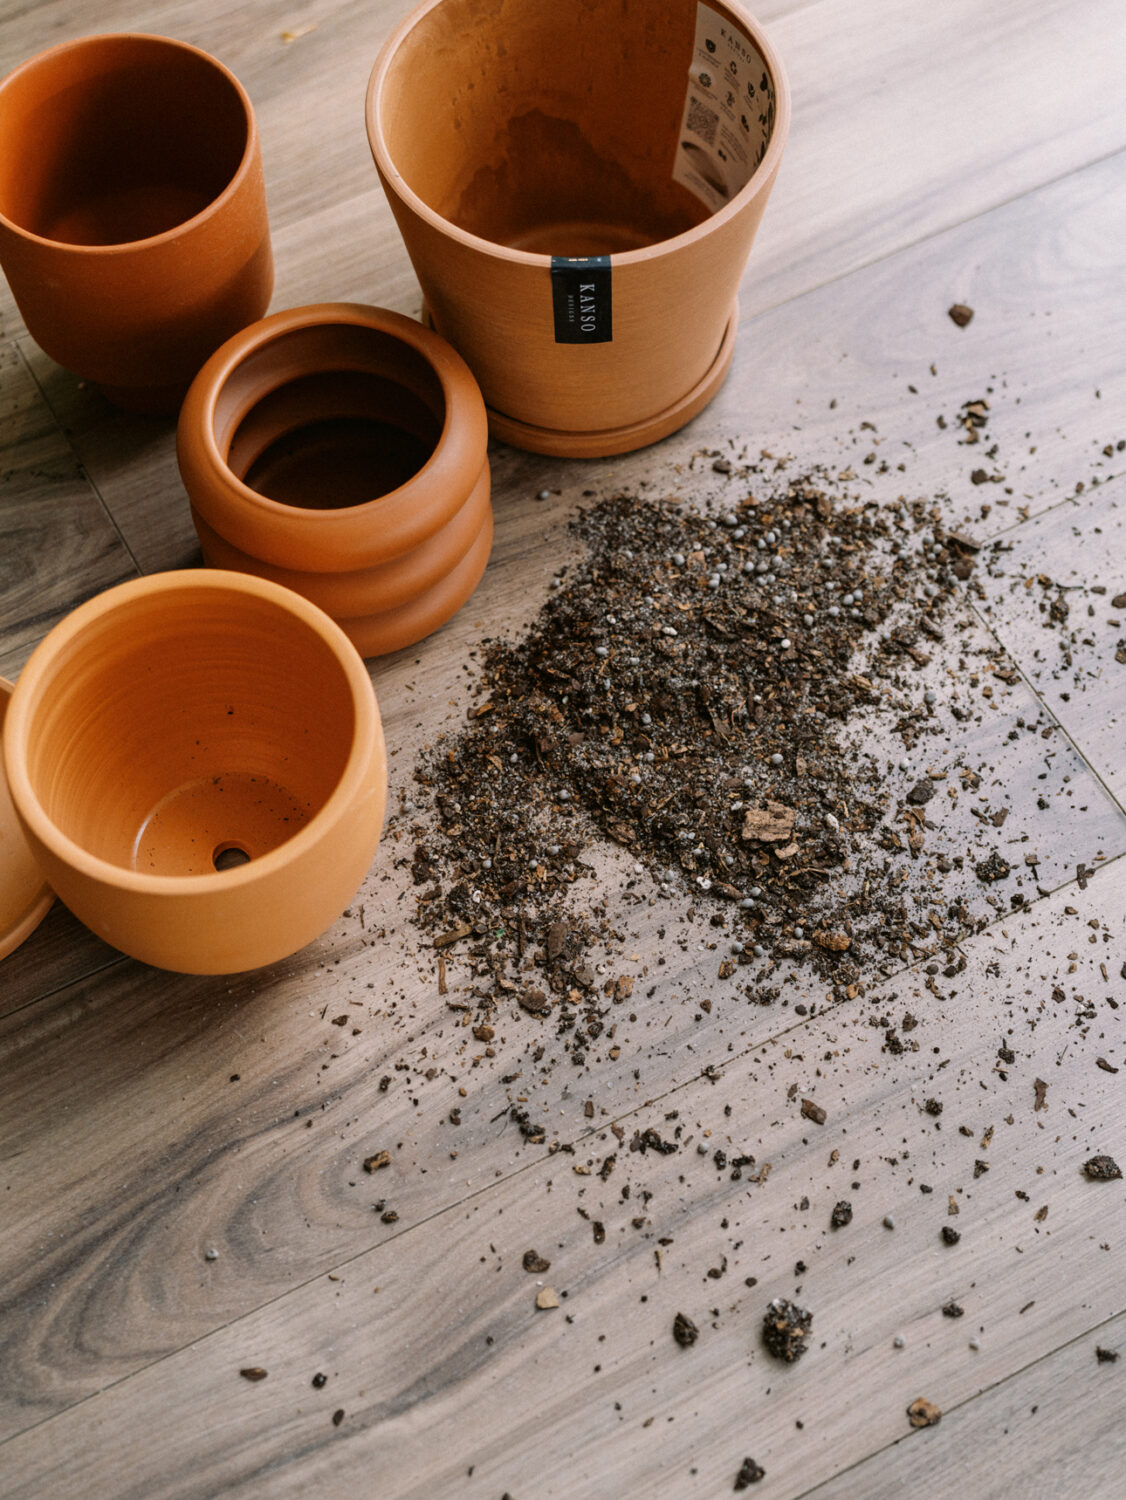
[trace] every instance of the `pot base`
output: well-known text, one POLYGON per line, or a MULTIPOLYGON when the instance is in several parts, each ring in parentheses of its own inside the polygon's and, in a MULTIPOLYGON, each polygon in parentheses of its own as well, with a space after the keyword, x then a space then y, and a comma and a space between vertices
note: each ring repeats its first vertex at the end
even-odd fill
POLYGON ((268 775, 234 770, 214 773, 179 786, 152 809, 133 840, 131 867, 145 875, 201 875, 233 867, 277 848, 307 823, 314 811, 268 775))
POLYGON ((532 426, 487 406, 490 436, 519 449, 541 454, 569 458, 599 458, 628 453, 652 444, 678 430, 703 410, 720 388, 729 370, 734 354, 739 312, 736 300, 714 361, 700 381, 676 402, 651 417, 619 428, 587 431, 556 430, 532 426))
POLYGON ((142 386, 112 386, 99 384, 95 387, 105 399, 121 411, 141 416, 176 417, 188 389, 188 382, 171 385, 154 387, 142 386))

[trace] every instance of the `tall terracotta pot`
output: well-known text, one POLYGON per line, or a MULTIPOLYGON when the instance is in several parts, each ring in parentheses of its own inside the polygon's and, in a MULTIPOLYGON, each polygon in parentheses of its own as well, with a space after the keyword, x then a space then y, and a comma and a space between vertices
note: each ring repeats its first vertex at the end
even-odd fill
POLYGON ((420 282, 434 327, 463 355, 483 389, 493 434, 522 448, 563 455, 599 456, 637 448, 678 428, 705 405, 721 384, 733 354, 739 282, 781 158, 789 123, 789 93, 780 59, 758 24, 735 0, 599 0, 425 0, 387 40, 374 66, 367 95, 367 128, 374 160, 420 282))
POLYGON ((273 268, 259 140, 252 104, 238 80, 220 62, 187 43, 160 36, 125 33, 87 37, 63 43, 27 61, 0 84, 0 262, 30 333, 53 360, 97 384, 123 407, 174 412, 199 365, 231 334, 266 311, 272 290, 273 268))
POLYGON ((464 361, 437 335, 403 314, 359 304, 334 303, 286 310, 260 321, 230 339, 202 368, 181 408, 177 457, 206 563, 272 579, 306 596, 337 620, 363 656, 375 656, 415 643, 447 621, 472 594, 488 561, 493 529, 484 402, 464 361))
POLYGON ((382 829, 388 769, 379 714, 367 669, 340 629, 314 605, 274 583, 233 573, 191 570, 147 576, 106 591, 73 611, 37 646, 18 680, 4 723, 3 750, 12 801, 34 856, 59 897, 98 935, 131 956, 162 968, 195 973, 231 973, 277 961, 298 950, 336 921, 368 872, 382 829))

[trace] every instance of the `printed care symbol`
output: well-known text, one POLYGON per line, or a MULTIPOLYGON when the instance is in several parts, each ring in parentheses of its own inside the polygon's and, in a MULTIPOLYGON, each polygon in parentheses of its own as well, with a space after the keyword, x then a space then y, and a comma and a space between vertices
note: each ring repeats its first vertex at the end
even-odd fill
POLYGON ((706 72, 702 71, 699 76, 699 81, 702 87, 709 89, 712 83, 712 77, 706 72))
POLYGON ((708 52, 713 54, 716 50, 716 43, 711 39, 705 39, 705 45, 708 52))

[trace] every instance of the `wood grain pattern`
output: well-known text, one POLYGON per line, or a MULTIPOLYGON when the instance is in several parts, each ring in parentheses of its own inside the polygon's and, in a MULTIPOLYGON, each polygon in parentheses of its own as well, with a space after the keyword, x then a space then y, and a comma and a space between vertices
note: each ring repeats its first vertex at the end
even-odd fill
POLYGON ((101 969, 126 962, 120 953, 104 944, 56 900, 38 929, 5 959, 0 981, 0 1015, 6 1015, 74 983, 89 980, 101 969))
POLYGON ((945 523, 985 539, 1020 523, 1021 519, 1122 474, 1126 369, 1120 332, 1126 324, 1126 287, 1117 272, 1119 233, 1126 233, 1126 173, 1120 155, 1055 181, 970 223, 932 237, 849 278, 846 287, 826 286, 755 319, 753 334, 738 345, 733 380, 692 427, 702 441, 729 451, 733 431, 753 456, 760 446, 856 471, 859 492, 877 500, 922 493, 939 506, 945 523), (980 444, 968 444, 958 418, 965 402, 984 399, 989 414, 980 444), (959 299, 978 310, 969 327, 957 328, 945 311, 959 299), (980 468, 988 478, 976 485, 970 476, 980 468))
POLYGON ((1078 9, 1063 0, 1039 8, 1036 27, 1021 25, 1022 7, 990 6, 988 14, 962 0, 939 6, 883 0, 859 8, 830 1, 798 10, 772 25, 772 34, 788 65, 796 99, 791 150, 778 182, 779 214, 773 198, 748 288, 751 307, 766 306, 855 269, 1121 149, 1121 113, 1112 81, 1114 63, 1105 51, 1123 22, 1112 0, 1078 9), (800 245, 782 243, 779 222, 804 227, 800 245), (909 194, 910 212, 902 213, 900 192, 909 194), (1069 84, 1067 58, 1077 71, 1069 84))
POLYGON ((810 1500, 851 1500, 862 1493, 869 1500, 896 1500, 906 1493, 927 1500, 962 1484, 982 1500, 1007 1500, 1010 1496, 1050 1494, 1113 1497, 1120 1489, 1124 1445, 1121 1426, 1106 1387, 1115 1381, 1118 1368, 1112 1360, 1098 1361, 1098 1348, 1121 1358, 1126 1337, 1126 1320, 1117 1318, 1076 1338, 1056 1353, 1021 1370, 1018 1374, 943 1416, 947 1431, 918 1433, 808 1493, 810 1500), (988 1467, 977 1460, 985 1448, 991 1453, 988 1467))
POLYGON ((0 625, 5 675, 13 676, 9 666, 77 602, 136 573, 134 563, 98 497, 83 476, 71 450, 44 407, 40 394, 16 346, 0 347, 0 515, 5 543, 0 548, 0 625))
MULTIPOLYGON (((744 283, 741 338, 727 386, 690 428, 639 454, 584 464, 492 447, 497 542, 482 588, 435 638, 370 666, 391 747, 392 815, 380 854, 351 908, 319 942, 272 969, 214 980, 163 974, 116 955, 59 907, 0 971, 0 1488, 6 1497, 341 1496, 686 1500, 729 1493, 745 1455, 766 1468, 762 1496, 1118 1494, 1117 1369, 1092 1353, 1122 1340, 1123 1183, 1090 1183, 1078 1168, 1095 1150, 1123 1156, 1126 813, 1119 748, 1126 666, 1118 665, 1124 402, 1126 115, 1117 78, 1126 14, 1115 1, 924 5, 921 0, 777 0, 758 8, 787 61, 796 98, 792 141, 744 283), (939 886, 922 859, 907 874, 915 914, 959 896, 987 927, 961 943, 967 967, 932 943, 889 953, 863 993, 837 1006, 806 972, 775 974, 785 1001, 762 1007, 716 973, 722 932, 659 901, 619 847, 593 846, 591 884, 621 932, 599 956, 606 976, 633 975, 635 996, 579 1069, 543 1023, 512 1006, 489 1058, 457 1009, 473 974, 455 949, 441 996, 433 953, 412 923, 407 817, 416 757, 466 720, 485 639, 519 635, 576 549, 568 523, 591 498, 621 491, 728 505, 764 482, 745 468, 764 449, 793 469, 819 465, 865 499, 918 498, 989 545, 931 663, 887 692, 940 695, 939 733, 905 753, 871 715, 850 726, 852 744, 888 764, 892 800, 927 770, 981 769, 983 786, 940 805, 926 844, 964 860, 939 886), (778 1293, 814 1310, 814 1346, 798 1366, 773 1364, 758 1343, 762 1309, 778 1293), (1001 896, 974 880, 973 862, 998 845, 1018 864, 1001 896), (978 396, 990 402, 983 442, 967 446, 958 411, 978 396), (945 1411, 939 1427, 911 1433, 904 1408, 921 1394, 945 1411), (545 1125, 545 1145, 527 1145, 508 1114, 515 1103, 545 1125), (701 1329, 692 1349, 670 1337, 679 1310, 701 1329), (678 1150, 629 1149, 649 1127, 678 1150), (945 315, 955 299, 977 309, 964 330, 945 315), (552 1264, 538 1277, 520 1266, 532 1246, 552 1264), (824 1127, 799 1114, 803 1096, 828 1110, 824 1127), (828 1227, 837 1200, 853 1203, 851 1225, 828 1227), (380 1148, 393 1162, 370 1177, 361 1162, 380 1148), (536 1310, 540 1282, 557 1290, 560 1307, 536 1310), (1003 835, 979 817, 1007 808, 1003 835)), ((227 8, 185 0, 104 0, 96 25, 178 34, 221 56, 248 86, 260 118, 278 271, 274 305, 355 298, 418 314, 418 289, 376 180, 363 128, 363 93, 377 46, 410 0, 257 1, 227 8)), ((37 639, 71 606, 123 577, 198 561, 168 422, 125 417, 37 351, 0 283, 0 671, 14 678, 37 639)), ((52 0, 0 15, 0 70, 92 24, 75 0, 52 0)))
MULTIPOLYGON (((869 0, 860 8, 834 0, 773 8, 764 14, 790 74, 796 101, 791 146, 754 258, 743 317, 839 276, 1126 146, 1116 87, 1116 59, 1126 23, 1115 0, 1097 0, 1078 8, 1060 0, 1038 7, 1038 25, 1029 27, 1021 0, 991 5, 987 18, 968 0, 933 6, 922 0, 869 0)), ((363 92, 379 45, 410 4, 335 4, 330 12, 299 19, 273 0, 227 12, 179 3, 126 4, 116 0, 98 15, 106 30, 132 25, 179 36, 219 55, 245 83, 259 115, 274 232, 359 194, 369 196, 380 235, 391 236, 391 221, 375 181, 363 126, 363 92)), ((0 27, 0 58, 6 69, 57 37, 84 31, 74 0, 26 10, 0 27)), ((11 305, 2 310, 9 338, 23 330, 11 305)), ((322 242, 314 276, 328 273, 322 242)))
POLYGON ((1074 739, 1083 745, 1089 762, 1120 801, 1126 799, 1126 489, 1119 480, 1078 501, 1072 499, 1006 533, 994 543, 987 572, 987 616, 996 620, 998 632, 1025 665, 1030 681, 1074 739))
MULTIPOLYGON (((773 1494, 793 1496, 909 1432, 905 1407, 919 1394, 948 1411, 1123 1311, 1116 1255, 1126 1223, 1123 1186, 1086 1180, 1081 1163, 1119 1136, 1122 1083, 1095 1059, 1124 1060, 1109 1002, 1125 992, 1099 968, 1126 953, 1126 863, 1120 861, 1094 878, 1081 914, 1067 892, 965 945, 966 970, 936 983, 920 970, 719 1064, 717 1081, 699 1078, 616 1118, 610 1108, 590 1130, 573 1100, 571 1150, 538 1160, 422 1223, 74 1408, 65 1418, 73 1450, 46 1423, 6 1446, 15 1495, 102 1493, 129 1496, 349 1493, 375 1468, 390 1495, 536 1493, 554 1497, 632 1493, 671 1497, 720 1493, 748 1452, 766 1468, 773 1494), (772 1296, 793 1296, 814 1311, 814 1344, 792 1369, 765 1355, 757 1331, 772 1296), (194 1399, 148 1453, 103 1440, 112 1432, 155 1429, 185 1389, 194 1399), (906 1055, 892 1058, 876 1016, 915 1014, 906 1055), (678 1310, 699 1325, 698 1344, 681 1350, 670 1334, 678 1310), (630 1149, 636 1132, 650 1128, 677 1148, 670 1155, 630 1149), (853 1203, 852 1224, 833 1231, 829 1214, 839 1198, 853 1203), (812 1095, 828 1114, 823 1127, 802 1117, 800 1098, 812 1095), (559 1309, 538 1312, 534 1298, 545 1283, 560 1295, 559 1309), (715 1159, 717 1148, 757 1158, 737 1171, 715 1159), (520 1264, 529 1247, 552 1263, 536 1276, 520 1264), (248 1366, 269 1372, 259 1385, 238 1379, 248 1366), (957 1246, 940 1243, 944 1225, 962 1232, 957 1246)), ((164 1266, 167 1319, 183 1298, 224 1282, 227 1244, 214 1267, 164 1266)), ((406 1145, 395 1150, 388 1188, 356 1184, 398 1202, 404 1179, 420 1171, 466 1172, 406 1145)), ((264 1247, 284 1256, 301 1232, 264 1247)))

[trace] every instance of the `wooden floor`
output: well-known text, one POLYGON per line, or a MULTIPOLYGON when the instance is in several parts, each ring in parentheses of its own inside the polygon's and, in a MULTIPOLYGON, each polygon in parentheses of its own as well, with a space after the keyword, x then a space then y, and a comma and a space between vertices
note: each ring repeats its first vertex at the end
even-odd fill
MULTIPOLYGON (((1126 1159, 1126 618, 1110 601, 1126 590, 1126 5, 1109 0, 770 0, 758 8, 789 67, 795 105, 790 146, 741 290, 742 325, 732 376, 710 408, 682 433, 626 459, 563 462, 494 447, 497 546, 481 590, 451 625, 416 649, 371 665, 392 755, 392 807, 407 789, 419 748, 466 717, 466 656, 485 635, 517 634, 542 604, 581 494, 647 485, 651 494, 732 495, 702 452, 764 449, 859 472, 872 498, 921 497, 987 544, 963 625, 983 653, 1018 665, 977 728, 979 761, 995 766, 1014 841, 1032 839, 1041 860, 1031 902, 968 939, 956 978, 910 966, 803 1020, 792 1008, 732 1006, 699 937, 674 949, 613 1058, 521 1077, 520 1015, 495 1059, 470 1051, 436 983, 433 952, 410 920, 410 876, 390 830, 357 902, 319 942, 272 970, 203 981, 150 970, 101 945, 59 906, 0 970, 0 1494, 34 1500, 236 1496, 414 1500, 684 1500, 730 1493, 746 1457, 766 1471, 751 1493, 781 1497, 1110 1497, 1124 1494, 1126 1359, 1126 1305, 1126 1183, 1087 1181, 1080 1167, 1096 1151, 1126 1159), (814 1312, 812 1349, 798 1365, 772 1362, 757 1339, 766 1302, 793 1295, 814 1312), (665 1125, 674 1111, 685 1132, 680 1152, 629 1158, 634 1204, 597 1171, 622 1134, 665 1125), (999 483, 977 486, 951 423, 963 402, 987 395, 999 483), (890 1060, 873 1017, 910 1010, 919 1047, 890 1060), (692 1138, 771 1163, 753 1182, 718 1172, 692 1138), (1045 630, 1038 576, 1068 589, 1069 629, 1045 630), (519 1090, 549 1136, 528 1146, 504 1113, 519 1090), (942 1409, 940 1424, 913 1431, 905 1410, 919 1396, 942 1409), (1051 742, 1007 731, 1039 711, 1059 726, 1051 742), (394 1158, 375 1191, 360 1162, 382 1148, 394 1158), (677 1311, 701 1328, 691 1349, 670 1336, 677 1311), (860 462, 878 441, 896 460, 884 475, 860 462), (832 1204, 852 1201, 852 1225, 830 1233, 832 1204), (797 1107, 811 1094, 828 1113, 816 1126, 797 1107), (551 1262, 539 1276, 521 1266, 529 1247, 551 1262), (946 316, 954 301, 976 310, 965 329, 946 316)), ((370 64, 406 0, 99 0, 96 27, 171 33, 219 55, 248 86, 261 126, 278 276, 274 306, 352 298, 419 314, 419 293, 369 158, 362 104, 370 64)), ((0 285, 0 674, 15 678, 36 642, 78 601, 137 573, 199 562, 168 423, 122 416, 41 355, 0 285)), ((12 0, 0 8, 0 71, 92 24, 79 0, 12 0)), ((655 951, 662 906, 623 906, 619 970, 641 976, 655 951)), ((605 850, 603 895, 613 909, 627 870, 605 850)), ((930 669, 955 672, 965 632, 930 669)))

